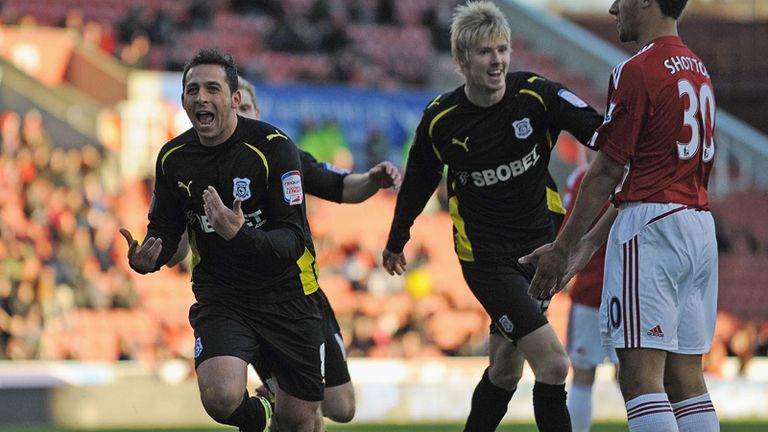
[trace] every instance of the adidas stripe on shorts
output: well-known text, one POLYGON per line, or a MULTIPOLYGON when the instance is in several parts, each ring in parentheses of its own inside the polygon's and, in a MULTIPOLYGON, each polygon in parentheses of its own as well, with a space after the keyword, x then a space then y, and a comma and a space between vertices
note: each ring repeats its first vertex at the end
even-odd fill
POLYGON ((653 348, 683 354, 703 354, 709 350, 713 337, 716 317, 718 261, 714 222, 711 213, 674 203, 629 203, 621 206, 608 238, 603 294, 600 309, 601 333, 604 345, 621 348, 653 348))

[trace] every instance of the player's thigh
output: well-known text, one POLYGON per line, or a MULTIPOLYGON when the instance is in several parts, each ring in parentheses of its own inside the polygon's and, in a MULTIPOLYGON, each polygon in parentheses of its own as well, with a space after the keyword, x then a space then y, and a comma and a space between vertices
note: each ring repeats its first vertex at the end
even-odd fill
POLYGON ((675 351, 678 346, 677 332, 679 324, 678 289, 681 278, 686 278, 682 271, 685 266, 678 250, 653 226, 648 226, 624 243, 616 243, 609 237, 606 253, 606 262, 603 294, 600 311, 604 344, 611 345, 618 349, 651 348, 669 351, 675 351))
POLYGON ((681 288, 681 315, 679 321, 685 324, 678 327, 678 348, 675 352, 679 354, 703 354, 709 351, 714 335, 717 310, 718 276, 718 255, 715 235, 714 222, 709 212, 698 211, 690 211, 680 215, 680 218, 685 220, 685 227, 689 230, 686 236, 693 245, 691 249, 694 254, 689 284, 681 288))
POLYGON ((297 398, 307 401, 319 401, 323 399, 323 371, 325 348, 321 313, 317 299, 311 295, 276 304, 260 306, 262 312, 253 317, 259 333, 261 345, 259 354, 269 359, 268 363, 271 374, 280 382, 280 390, 297 398))
POLYGON ((227 410, 230 405, 239 403, 246 388, 247 372, 247 360, 252 357, 258 344, 256 335, 252 329, 236 311, 212 305, 195 304, 190 309, 190 323, 194 329, 195 341, 194 355, 201 397, 206 408, 216 411, 227 410))
POLYGON ((342 333, 334 312, 327 298, 323 292, 319 291, 317 294, 320 308, 323 315, 323 330, 325 342, 325 381, 326 387, 335 387, 350 383, 351 378, 349 373, 347 361, 347 355, 343 338, 342 333))
POLYGON ((548 322, 544 314, 549 302, 533 300, 528 294, 530 279, 535 271, 535 267, 517 263, 515 259, 511 257, 505 260, 492 260, 481 262, 462 262, 462 269, 464 277, 472 292, 487 312, 496 331, 501 335, 511 341, 515 341, 534 331, 548 322))
POLYGON ((607 358, 614 363, 618 362, 614 349, 602 345, 600 326, 600 314, 598 309, 578 303, 572 303, 569 315, 566 345, 566 350, 574 368, 579 368, 587 370, 593 369, 607 358))
POLYGON ((202 401, 207 409, 215 405, 221 406, 226 411, 230 408, 236 408, 242 399, 246 387, 247 373, 247 363, 240 358, 226 355, 208 358, 197 367, 197 379, 202 401))
POLYGON ((189 310, 189 320, 194 332, 195 341, 194 350, 195 368, 199 367, 201 363, 210 358, 220 356, 231 356, 239 358, 247 362, 254 356, 258 349, 258 336, 248 321, 248 317, 240 312, 218 305, 196 303, 189 310))

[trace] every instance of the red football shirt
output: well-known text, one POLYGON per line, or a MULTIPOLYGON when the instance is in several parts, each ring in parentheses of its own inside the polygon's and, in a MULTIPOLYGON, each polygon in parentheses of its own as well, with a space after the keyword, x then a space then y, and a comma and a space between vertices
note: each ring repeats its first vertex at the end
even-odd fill
POLYGON ((599 127, 591 140, 610 157, 625 166, 625 175, 613 194, 615 203, 634 202, 680 203, 703 209, 709 209, 707 185, 714 158, 715 97, 709 74, 700 59, 676 36, 666 36, 655 39, 632 57, 615 67, 610 79, 607 111, 604 124, 599 127))
MULTIPOLYGON (((602 245, 595 253, 587 264, 575 277, 574 282, 569 293, 571 298, 572 302, 596 308, 600 306, 603 282, 606 246, 602 245)), ((582 181, 587 171, 587 167, 585 166, 576 169, 569 177, 567 183, 568 189, 563 201, 567 211, 565 218, 567 220, 573 209, 578 191, 582 181)))

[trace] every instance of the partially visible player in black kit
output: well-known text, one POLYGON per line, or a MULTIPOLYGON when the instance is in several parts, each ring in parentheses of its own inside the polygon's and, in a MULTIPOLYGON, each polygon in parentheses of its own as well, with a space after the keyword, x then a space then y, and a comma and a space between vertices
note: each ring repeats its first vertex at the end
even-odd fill
POLYGON ((524 361, 528 361, 536 377, 533 393, 534 415, 539 430, 556 432, 571 431, 564 385, 569 366, 567 354, 544 314, 549 298, 533 299, 526 293, 536 267, 517 263, 517 259, 554 238, 554 220, 548 211, 560 197, 548 186, 548 165, 553 147, 561 130, 567 130, 583 143, 587 143, 595 130, 602 122, 602 116, 563 86, 532 73, 518 72, 507 74, 510 60, 510 28, 504 16, 492 2, 483 1, 457 6, 451 28, 452 53, 466 84, 436 98, 426 107, 409 156, 386 248, 383 252, 383 265, 391 273, 402 274, 406 267, 403 249, 410 236, 408 231, 442 178, 443 164, 448 166, 448 194, 456 250, 466 282, 493 322, 490 338, 490 364, 474 392, 465 431, 477 432, 494 431, 502 419, 522 373, 524 361))
POLYGON ((323 350, 324 338, 313 247, 306 218, 301 170, 297 149, 286 135, 270 124, 236 116, 236 108, 240 101, 237 70, 232 57, 216 50, 206 49, 198 52, 184 68, 182 103, 194 127, 167 143, 157 157, 155 185, 150 211, 147 237, 140 246, 127 230, 121 230, 129 244, 128 258, 132 268, 142 274, 157 270, 171 258, 189 221, 190 242, 195 253, 192 278, 196 303, 190 308, 190 321, 195 333, 195 362, 202 402, 208 414, 217 422, 235 426, 245 432, 262 432, 269 424, 271 409, 265 398, 249 397, 246 387, 247 364, 258 354, 275 360, 273 373, 279 380, 280 386, 273 424, 282 431, 314 431, 315 414, 323 397, 323 350))

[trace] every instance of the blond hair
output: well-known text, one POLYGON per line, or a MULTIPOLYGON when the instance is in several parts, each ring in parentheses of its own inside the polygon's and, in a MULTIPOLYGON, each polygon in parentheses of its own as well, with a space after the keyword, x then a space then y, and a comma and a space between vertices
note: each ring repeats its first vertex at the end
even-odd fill
POLYGON ((254 86, 248 81, 241 76, 238 75, 238 87, 241 91, 245 91, 250 94, 255 108, 258 106, 254 86))
POLYGON ((470 1, 463 5, 457 6, 453 15, 450 32, 452 54, 455 59, 465 61, 469 58, 469 52, 475 45, 483 41, 502 37, 509 43, 511 39, 511 32, 509 24, 505 17, 495 4, 489 1, 470 1))

